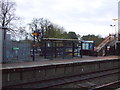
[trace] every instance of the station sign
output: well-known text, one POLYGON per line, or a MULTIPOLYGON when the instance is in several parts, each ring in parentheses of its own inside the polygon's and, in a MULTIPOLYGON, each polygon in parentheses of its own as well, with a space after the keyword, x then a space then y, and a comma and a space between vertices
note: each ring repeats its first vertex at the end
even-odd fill
POLYGON ((19 48, 17 47, 15 47, 11 49, 15 50, 19 50, 19 48))

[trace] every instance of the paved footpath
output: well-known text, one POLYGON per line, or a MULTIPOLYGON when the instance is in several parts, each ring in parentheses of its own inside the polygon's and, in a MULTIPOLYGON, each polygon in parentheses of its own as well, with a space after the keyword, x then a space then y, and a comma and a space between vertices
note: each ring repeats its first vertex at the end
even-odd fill
POLYGON ((25 68, 32 67, 42 66, 49 65, 63 64, 67 63, 82 62, 99 61, 97 60, 107 60, 118 59, 119 58, 120 60, 120 56, 107 56, 101 57, 103 56, 95 57, 86 56, 82 58, 78 58, 66 59, 62 59, 58 58, 51 60, 47 59, 39 60, 41 61, 27 62, 23 62, 15 63, 1 64, 0 65, 2 65, 2 67, 0 69, 4 69, 19 68, 23 68, 27 67, 25 68))

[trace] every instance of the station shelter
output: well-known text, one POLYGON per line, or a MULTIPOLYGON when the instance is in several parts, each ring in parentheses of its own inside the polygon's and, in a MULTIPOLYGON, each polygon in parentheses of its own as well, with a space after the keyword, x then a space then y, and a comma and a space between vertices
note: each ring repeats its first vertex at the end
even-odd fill
POLYGON ((53 59, 54 58, 63 58, 63 59, 68 58, 81 57, 82 59, 82 55, 92 55, 94 52, 94 42, 92 41, 82 41, 75 39, 66 39, 50 38, 43 38, 42 40, 42 44, 41 49, 42 53, 45 58, 53 59))

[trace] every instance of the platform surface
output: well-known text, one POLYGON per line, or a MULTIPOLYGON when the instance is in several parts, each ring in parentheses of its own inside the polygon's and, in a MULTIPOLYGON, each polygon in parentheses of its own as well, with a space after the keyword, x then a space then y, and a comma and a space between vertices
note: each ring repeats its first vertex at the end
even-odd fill
POLYGON ((82 58, 76 58, 68 59, 56 58, 52 60, 47 59, 39 60, 41 61, 24 62, 14 63, 0 64, 2 67, 0 69, 5 69, 20 68, 24 68, 35 67, 40 66, 53 65, 64 64, 75 63, 79 62, 77 63, 82 62, 92 62, 104 60, 107 60, 120 59, 120 56, 106 56, 102 57, 104 56, 94 57, 89 56, 85 56, 82 58))

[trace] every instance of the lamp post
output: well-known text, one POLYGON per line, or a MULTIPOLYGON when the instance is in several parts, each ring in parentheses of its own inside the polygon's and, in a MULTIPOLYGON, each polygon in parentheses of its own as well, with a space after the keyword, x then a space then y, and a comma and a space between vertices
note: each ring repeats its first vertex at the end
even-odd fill
MULTIPOLYGON (((115 45, 115 53, 118 55, 120 55, 119 52, 120 54, 120 50, 119 46, 120 48, 120 43, 118 43, 116 42, 115 45)), ((116 34, 115 35, 116 37, 116 41, 118 41, 119 41, 120 35, 119 29, 117 33, 116 31, 116 22, 115 24, 115 30, 116 34)), ((111 19, 114 21, 119 21, 119 19, 111 19)), ((119 24, 118 23, 118 25, 119 25, 119 24)))

